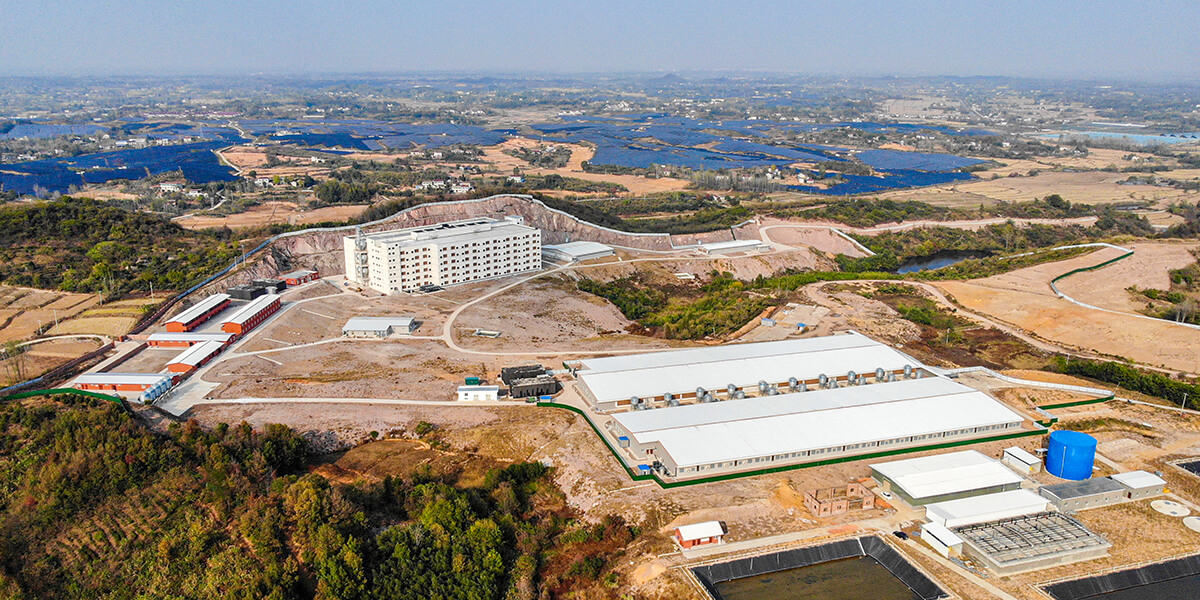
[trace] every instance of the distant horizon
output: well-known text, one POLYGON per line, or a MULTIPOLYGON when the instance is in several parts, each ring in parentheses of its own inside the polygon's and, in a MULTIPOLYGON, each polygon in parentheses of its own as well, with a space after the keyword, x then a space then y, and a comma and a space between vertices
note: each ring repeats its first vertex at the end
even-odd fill
POLYGON ((21 73, 0 71, 0 79, 84 80, 89 79, 163 79, 249 79, 258 78, 290 80, 352 79, 357 78, 482 78, 486 77, 517 80, 531 80, 541 78, 562 78, 583 80, 599 77, 609 78, 648 79, 672 75, 687 79, 703 80, 722 77, 735 78, 809 78, 822 81, 892 79, 899 81, 940 79, 955 80, 1007 80, 1031 82, 1122 84, 1190 84, 1200 88, 1200 78, 1192 76, 1160 74, 1152 77, 1123 76, 1112 74, 1081 75, 1068 77, 1052 76, 993 74, 933 74, 871 73, 740 70, 578 71, 540 71, 456 69, 432 69, 426 70, 362 71, 228 72, 171 72, 149 73, 110 72, 82 73, 21 73))
POLYGON ((1006 77, 1048 79, 1178 82, 1200 77, 1200 40, 1193 27, 1200 19, 1200 3, 1173 1, 1134 5, 1066 0, 1050 3, 1020 0, 1000 6, 990 3, 941 0, 916 0, 902 4, 876 1, 832 3, 767 0, 697 4, 675 0, 646 3, 603 1, 568 3, 533 0, 513 4, 465 0, 449 0, 438 4, 373 0, 337 5, 312 0, 188 3, 167 3, 133 0, 115 5, 80 0, 9 0, 0 19, 10 37, 0 48, 0 75, 45 77, 310 75, 433 72, 587 74, 711 72, 751 72, 858 77, 1006 77))

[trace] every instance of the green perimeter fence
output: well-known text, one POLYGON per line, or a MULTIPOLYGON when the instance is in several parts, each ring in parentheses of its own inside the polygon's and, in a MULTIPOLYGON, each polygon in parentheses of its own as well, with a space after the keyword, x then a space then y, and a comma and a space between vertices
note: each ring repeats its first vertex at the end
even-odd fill
POLYGON ((25 398, 41 396, 66 395, 79 395, 116 403, 128 412, 130 409, 126 400, 119 396, 109 395, 87 390, 82 390, 71 388, 54 388, 56 389, 33 390, 11 394, 0 399, 5 400, 17 400, 25 398))

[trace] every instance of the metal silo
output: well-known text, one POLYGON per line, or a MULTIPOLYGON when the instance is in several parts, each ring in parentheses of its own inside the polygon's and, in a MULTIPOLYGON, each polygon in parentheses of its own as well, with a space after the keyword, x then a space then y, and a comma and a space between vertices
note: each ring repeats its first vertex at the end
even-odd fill
POLYGON ((1058 430, 1051 433, 1047 454, 1045 460, 1046 470, 1051 474, 1064 479, 1073 480, 1082 480, 1089 479, 1092 475, 1097 444, 1097 440, 1093 437, 1082 432, 1066 430, 1058 430))

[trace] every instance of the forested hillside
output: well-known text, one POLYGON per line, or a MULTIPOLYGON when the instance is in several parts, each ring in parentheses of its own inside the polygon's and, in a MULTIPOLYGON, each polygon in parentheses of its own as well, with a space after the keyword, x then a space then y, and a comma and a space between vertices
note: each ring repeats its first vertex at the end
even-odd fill
POLYGON ((616 580, 606 566, 633 538, 634 532, 615 517, 593 526, 577 522, 540 463, 519 463, 490 472, 481 486, 457 487, 453 474, 429 474, 413 480, 387 478, 372 483, 334 484, 315 474, 306 474, 305 442, 283 425, 254 431, 246 424, 203 430, 194 423, 172 425, 169 434, 156 434, 118 407, 80 397, 61 402, 9 403, 0 412, 0 599, 260 598, 506 600, 567 597, 586 590, 585 597, 607 597, 616 580))
POLYGON ((174 289, 199 279, 229 264, 239 253, 228 232, 199 233, 183 229, 161 216, 125 210, 105 202, 87 199, 63 198, 55 201, 0 207, 0 282, 6 284, 118 295, 133 290, 148 290, 152 281, 156 289, 174 289))

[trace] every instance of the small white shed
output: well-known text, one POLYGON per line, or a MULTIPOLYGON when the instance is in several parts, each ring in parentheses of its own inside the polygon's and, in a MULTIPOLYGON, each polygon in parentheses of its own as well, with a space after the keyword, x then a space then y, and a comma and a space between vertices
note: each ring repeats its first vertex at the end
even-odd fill
POLYGON ((1040 472, 1042 468, 1042 461, 1032 454, 1019 447, 1011 447, 1004 450, 1002 460, 1002 462, 1015 470, 1022 475, 1026 475, 1040 472))
POLYGON ((458 398, 459 401, 497 401, 499 396, 499 386, 495 385, 464 385, 457 388, 458 398))

